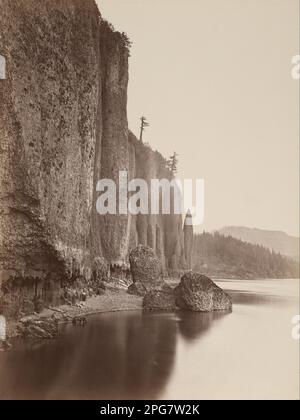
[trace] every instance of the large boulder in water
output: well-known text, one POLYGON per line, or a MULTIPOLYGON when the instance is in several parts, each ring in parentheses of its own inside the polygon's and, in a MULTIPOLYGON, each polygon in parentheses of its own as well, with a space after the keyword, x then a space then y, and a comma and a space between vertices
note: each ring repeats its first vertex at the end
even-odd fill
POLYGON ((159 289, 154 289, 149 291, 145 296, 143 302, 143 310, 159 310, 174 311, 176 308, 175 297, 172 287, 165 285, 159 289))
POLYGON ((142 285, 146 292, 154 288, 158 288, 163 284, 162 277, 162 269, 161 262, 156 255, 154 251, 149 247, 140 245, 131 251, 129 257, 131 273, 132 273, 133 281, 137 285, 142 285))
POLYGON ((226 293, 209 278, 198 273, 188 272, 181 279, 181 281, 174 291, 176 304, 179 308, 194 311, 206 312, 222 310, 227 310, 232 308, 232 301, 228 294, 226 293))

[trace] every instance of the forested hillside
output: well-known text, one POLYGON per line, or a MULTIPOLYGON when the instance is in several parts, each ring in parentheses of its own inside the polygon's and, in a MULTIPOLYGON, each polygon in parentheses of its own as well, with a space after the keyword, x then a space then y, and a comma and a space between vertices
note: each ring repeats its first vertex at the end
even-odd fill
POLYGON ((240 240, 254 244, 258 244, 281 254, 299 261, 299 237, 291 236, 281 231, 273 231, 262 229, 253 228, 237 226, 228 226, 224 227, 218 231, 222 235, 227 236, 231 236, 240 240))
POLYGON ((295 278, 299 277, 299 268, 298 263, 278 253, 273 252, 263 246, 251 244, 229 236, 225 236, 221 235, 217 232, 212 234, 204 232, 202 235, 195 235, 194 240, 193 263, 193 269, 207 275, 218 277, 247 279, 252 278, 295 278))

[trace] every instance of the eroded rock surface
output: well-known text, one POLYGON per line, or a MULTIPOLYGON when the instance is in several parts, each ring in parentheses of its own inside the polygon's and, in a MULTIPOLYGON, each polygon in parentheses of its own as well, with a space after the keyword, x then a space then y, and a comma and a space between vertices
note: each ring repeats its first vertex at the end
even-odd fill
POLYGON ((46 319, 42 320, 43 319, 37 320, 38 319, 32 320, 28 320, 19 327, 21 336, 25 338, 38 339, 51 339, 56 338, 59 334, 59 322, 57 318, 54 317, 46 319))
POLYGON ((143 302, 143 310, 158 310, 173 311, 177 309, 175 301, 175 297, 173 289, 169 285, 165 285, 158 289, 154 289, 149 291, 145 296, 143 302))
POLYGON ((130 266, 134 284, 138 285, 142 285, 145 291, 160 287, 162 284, 162 267, 161 262, 154 252, 154 250, 149 247, 141 245, 139 245, 131 251, 129 256, 130 266))
POLYGON ((182 277, 179 285, 174 289, 176 304, 179 308, 194 311, 206 312, 222 310, 228 310, 232 308, 232 301, 228 294, 226 293, 211 280, 207 277, 198 273, 189 272, 182 277))
POLYGON ((142 285, 144 284, 137 282, 139 283, 133 283, 128 287, 127 292, 129 294, 137 296, 145 296, 145 295, 147 292, 146 288, 142 285))

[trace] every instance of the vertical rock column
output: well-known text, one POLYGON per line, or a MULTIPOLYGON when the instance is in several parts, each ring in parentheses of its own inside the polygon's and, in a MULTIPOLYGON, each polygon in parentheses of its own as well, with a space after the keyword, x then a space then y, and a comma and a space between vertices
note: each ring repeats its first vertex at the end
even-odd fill
POLYGON ((187 267, 190 271, 192 268, 192 263, 193 243, 193 233, 192 216, 190 212, 191 211, 188 211, 185 219, 184 226, 184 250, 185 258, 187 265, 187 267))

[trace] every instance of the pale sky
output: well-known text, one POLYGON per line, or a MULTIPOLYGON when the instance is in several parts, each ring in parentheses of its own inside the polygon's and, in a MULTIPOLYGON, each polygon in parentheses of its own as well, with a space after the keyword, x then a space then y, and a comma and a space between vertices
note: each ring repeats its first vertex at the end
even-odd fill
POLYGON ((291 58, 299 52, 298 0, 98 0, 101 13, 119 30, 127 33, 133 43, 131 52, 128 115, 130 128, 138 135, 139 131, 139 117, 145 114, 151 125, 145 135, 145 140, 167 157, 175 150, 179 153, 179 178, 205 178, 205 221, 202 227, 208 230, 219 228, 226 225, 238 225, 283 231, 298 236, 299 187, 298 182, 299 160, 298 137, 298 122, 299 114, 298 93, 299 83, 291 78, 291 58))

